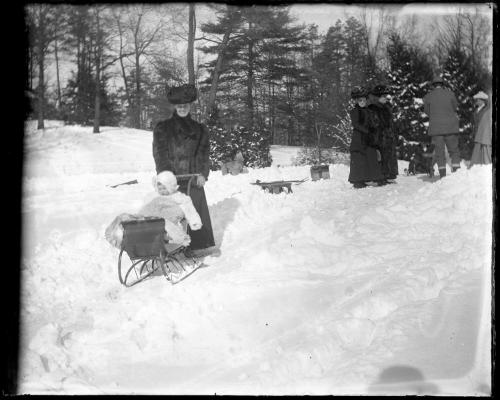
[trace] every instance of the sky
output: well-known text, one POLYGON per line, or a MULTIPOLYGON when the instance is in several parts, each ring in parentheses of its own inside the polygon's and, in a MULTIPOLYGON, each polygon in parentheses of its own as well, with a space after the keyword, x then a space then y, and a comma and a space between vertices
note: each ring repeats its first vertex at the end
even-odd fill
MULTIPOLYGON (((377 4, 369 5, 365 3, 363 6, 366 6, 369 11, 377 11, 382 7, 392 13, 397 17, 406 17, 416 15, 422 17, 422 25, 425 26, 424 21, 430 17, 440 17, 455 14, 460 9, 467 11, 472 11, 477 5, 483 14, 492 15, 491 10, 487 3, 474 5, 465 3, 435 4, 416 3, 388 5, 389 4, 377 4)), ((308 24, 317 23, 320 32, 325 33, 331 25, 333 25, 337 19, 341 19, 351 15, 358 15, 363 7, 359 5, 335 4, 304 4, 295 4, 291 6, 291 13, 301 22, 308 24)))

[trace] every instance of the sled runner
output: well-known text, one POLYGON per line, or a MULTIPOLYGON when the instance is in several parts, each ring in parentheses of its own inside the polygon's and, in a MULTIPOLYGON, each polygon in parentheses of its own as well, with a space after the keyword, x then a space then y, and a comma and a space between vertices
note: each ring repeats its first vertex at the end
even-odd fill
POLYGON ((301 180, 278 181, 266 182, 262 182, 258 180, 252 184, 261 186, 262 189, 271 193, 282 193, 285 189, 289 193, 293 192, 291 188, 292 183, 299 184, 305 182, 309 178, 305 178, 301 180))
MULTIPOLYGON (((186 248, 182 245, 165 241, 165 222, 164 218, 146 217, 141 219, 122 222, 123 232, 123 238, 118 260, 118 276, 120 281, 126 288, 134 285, 157 273, 159 269, 167 280, 174 284, 178 283, 203 265, 197 258, 185 255, 186 248), (131 262, 125 262, 124 252, 131 262)), ((189 193, 191 182, 198 174, 178 175, 182 178, 189 179, 188 188, 189 193)), ((187 230, 187 225, 185 221, 183 230, 187 230)))

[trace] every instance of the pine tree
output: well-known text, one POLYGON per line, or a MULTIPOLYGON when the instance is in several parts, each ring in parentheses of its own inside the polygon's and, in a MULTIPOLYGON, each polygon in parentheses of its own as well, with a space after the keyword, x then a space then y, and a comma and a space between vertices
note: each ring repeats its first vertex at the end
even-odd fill
POLYGON ((401 137, 399 141, 399 150, 401 159, 407 159, 408 155, 403 148, 408 141, 428 141, 427 130, 427 117, 423 112, 422 99, 430 87, 429 83, 433 75, 432 66, 420 49, 409 44, 397 34, 393 32, 389 37, 389 42, 387 46, 387 52, 389 60, 389 68, 387 72, 387 79, 391 86, 393 91, 392 101, 394 125, 397 134, 401 137))
POLYGON ((366 85, 367 77, 366 65, 368 65, 367 58, 366 43, 363 28, 356 18, 351 17, 345 22, 338 20, 335 25, 330 27, 327 33, 322 39, 318 53, 313 61, 312 69, 311 102, 309 126, 311 144, 315 144, 318 148, 323 147, 334 147, 342 151, 347 151, 349 145, 350 137, 345 135, 351 133, 337 129, 346 120, 347 108, 350 102, 350 92, 353 86, 360 85, 366 85))
POLYGON ((304 44, 306 37, 303 33, 304 28, 291 26, 292 21, 287 7, 251 7, 228 8, 226 12, 216 23, 203 26, 201 31, 222 37, 216 45, 205 46, 202 50, 219 57, 205 65, 211 77, 203 83, 209 87, 217 78, 217 108, 210 107, 211 116, 210 121, 213 144, 213 163, 233 157, 235 149, 240 149, 249 166, 265 166, 270 164, 269 149, 273 139, 277 137, 277 130, 283 123, 289 123, 291 138, 298 131, 296 114, 297 104, 298 84, 302 78, 303 70, 296 65, 296 54, 308 50, 304 44))
MULTIPOLYGON (((272 96, 272 87, 276 81, 282 79, 287 75, 294 75, 291 70, 290 55, 300 47, 297 43, 302 39, 299 28, 290 26, 291 20, 288 9, 283 7, 238 7, 238 13, 233 9, 227 11, 232 13, 232 18, 227 14, 224 18, 220 18, 217 24, 204 25, 201 30, 207 33, 222 35, 230 27, 232 34, 225 46, 224 57, 218 76, 218 106, 222 109, 218 116, 222 118, 238 115, 238 121, 245 120, 245 125, 249 127, 258 126, 264 123, 264 110, 268 110, 272 106, 267 102, 272 96)), ((217 64, 217 59, 205 65, 211 76, 204 84, 211 84, 214 76, 213 72, 217 64)), ((201 51, 211 54, 216 54, 220 49, 220 45, 202 47, 201 51)), ((228 125, 232 124, 229 119, 228 125)))

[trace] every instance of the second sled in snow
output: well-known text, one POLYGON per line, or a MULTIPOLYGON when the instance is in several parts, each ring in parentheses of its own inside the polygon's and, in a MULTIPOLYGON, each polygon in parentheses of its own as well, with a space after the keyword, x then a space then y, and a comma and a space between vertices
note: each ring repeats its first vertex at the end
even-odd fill
POLYGON ((263 182, 259 180, 252 184, 261 186, 260 187, 264 190, 271 193, 280 193, 286 190, 287 193, 292 193, 291 184, 299 184, 304 182, 309 179, 307 178, 300 180, 289 180, 287 181, 281 180, 282 181, 263 182))

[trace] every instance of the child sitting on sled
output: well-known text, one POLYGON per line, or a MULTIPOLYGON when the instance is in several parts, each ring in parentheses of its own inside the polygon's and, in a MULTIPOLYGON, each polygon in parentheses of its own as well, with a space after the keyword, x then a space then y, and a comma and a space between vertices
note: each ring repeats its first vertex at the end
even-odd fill
POLYGON ((190 197, 178 191, 178 185, 175 175, 169 171, 163 171, 153 178, 153 185, 156 191, 145 198, 145 204, 141 207, 137 214, 130 214, 124 213, 116 217, 106 230, 105 236, 109 243, 120 249, 123 236, 123 228, 121 224, 123 221, 142 219, 145 217, 159 217, 165 220, 166 239, 171 243, 181 244, 183 246, 188 246, 190 242, 190 237, 187 233, 183 221, 185 220, 192 230, 199 230, 202 225, 200 217, 193 205, 190 197))

